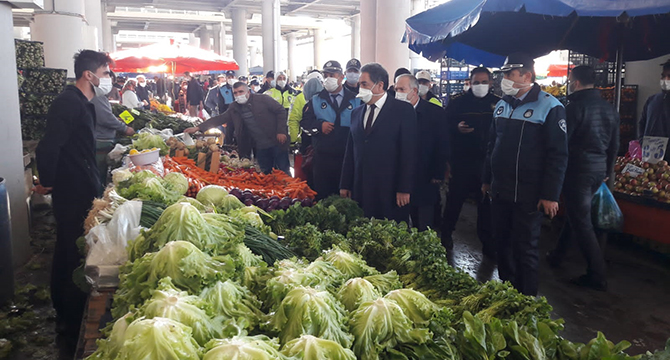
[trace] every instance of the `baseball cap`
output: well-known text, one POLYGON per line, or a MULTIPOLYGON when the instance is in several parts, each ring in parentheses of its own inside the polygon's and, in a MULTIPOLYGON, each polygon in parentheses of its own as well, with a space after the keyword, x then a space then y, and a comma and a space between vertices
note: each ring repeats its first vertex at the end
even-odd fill
POLYGON ((248 78, 246 76, 242 75, 240 76, 239 76, 238 80, 241 81, 246 81, 248 78))
POLYGON ((513 53, 508 56, 506 61, 504 65, 502 66, 501 71, 506 72, 516 69, 524 68, 534 72, 534 59, 527 54, 523 53, 513 53))
POLYGON ((429 71, 423 70, 421 71, 419 71, 416 75, 417 80, 426 80, 431 81, 431 75, 429 71))
POLYGON ((323 67, 323 72, 332 73, 342 73, 342 69, 341 65, 338 61, 334 61, 332 60, 327 62, 326 62, 324 66, 323 67))
POLYGON ((274 78, 275 76, 274 71, 270 70, 272 71, 268 71, 266 75, 267 78, 274 78))
POLYGON ((233 77, 235 76, 235 72, 233 70, 229 70, 225 72, 226 76, 233 76, 233 77))
POLYGON ((346 70, 354 69, 360 71, 361 67, 361 64, 359 60, 355 58, 349 60, 346 65, 346 70))

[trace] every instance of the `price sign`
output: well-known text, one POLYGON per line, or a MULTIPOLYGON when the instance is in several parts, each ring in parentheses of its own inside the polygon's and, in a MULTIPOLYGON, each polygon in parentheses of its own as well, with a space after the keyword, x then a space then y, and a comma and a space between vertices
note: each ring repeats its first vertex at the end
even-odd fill
POLYGON ((634 165, 630 164, 626 164, 622 172, 622 174, 628 174, 632 177, 636 177, 645 172, 645 170, 644 169, 634 165))
POLYGON ((130 113, 128 110, 126 110, 119 114, 119 118, 120 118, 127 124, 129 124, 135 120, 135 119, 130 113))
POLYGON ((134 109, 129 110, 131 111, 131 113, 137 116, 139 116, 141 114, 138 110, 134 109))
POLYGON ((662 160, 665 156, 668 142, 668 137, 663 137, 645 136, 642 141, 642 160, 651 164, 655 164, 662 160))

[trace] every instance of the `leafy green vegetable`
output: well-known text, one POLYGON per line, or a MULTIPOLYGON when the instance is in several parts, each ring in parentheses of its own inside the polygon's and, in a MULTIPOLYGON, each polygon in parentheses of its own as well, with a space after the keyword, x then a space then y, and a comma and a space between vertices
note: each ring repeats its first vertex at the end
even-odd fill
POLYGON ((413 329, 412 322, 403 312, 402 308, 395 302, 388 299, 380 298, 376 300, 364 303, 353 313, 350 323, 351 331, 355 338, 353 349, 354 353, 362 360, 378 360, 380 352, 388 348, 392 348, 401 343, 414 343, 421 344, 431 339, 431 333, 426 329, 413 329))
POLYGON ((87 358, 89 360, 100 359, 98 360, 112 359, 116 358, 125 341, 125 333, 130 323, 134 320, 135 314, 133 313, 127 313, 114 322, 110 335, 107 339, 97 341, 98 348, 96 350, 92 355, 87 358))
POLYGON ((389 292, 385 297, 386 299, 393 300, 401 307, 403 311, 413 323, 420 326, 424 326, 428 325, 433 316, 440 310, 439 306, 429 300, 422 293, 409 289, 400 289, 389 292))
POLYGON ((402 284, 399 279, 398 274, 393 270, 386 272, 388 273, 371 275, 364 277, 364 279, 370 282, 377 290, 381 294, 386 294, 393 290, 402 288, 402 284))
POLYGON ((144 170, 134 174, 128 180, 126 175, 119 175, 123 179, 118 179, 119 183, 117 187, 118 194, 125 198, 130 200, 134 199, 147 200, 169 205, 174 204, 183 194, 171 189, 170 185, 166 187, 167 182, 148 170, 144 170))
POLYGON ((349 278, 357 277, 361 277, 378 274, 379 272, 375 269, 367 265, 367 263, 358 254, 354 254, 343 251, 335 245, 331 250, 326 251, 323 256, 324 260, 332 264, 346 276, 349 278))
POLYGON ((173 320, 156 317, 158 318, 148 319, 140 318, 129 325, 125 332, 125 340, 115 360, 135 360, 139 359, 148 360, 200 360, 200 349, 197 343, 191 335, 191 329, 187 326, 173 320))
POLYGON ((353 200, 348 198, 344 198, 338 195, 333 195, 319 202, 319 206, 328 207, 332 206, 341 214, 345 215, 345 221, 349 223, 355 220, 364 216, 363 210, 358 206, 357 202, 353 200))
POLYGON ((266 336, 259 335, 254 337, 244 336, 239 336, 228 339, 221 339, 213 340, 206 345, 206 352, 202 360, 222 360, 226 359, 237 360, 283 360, 287 358, 279 352, 279 345, 276 339, 271 339, 266 336))
POLYGON ((295 257, 295 254, 282 245, 276 240, 260 231, 256 228, 251 226, 245 226, 245 233, 244 242, 246 246, 250 248, 253 252, 262 256, 264 261, 269 264, 274 264, 275 261, 295 257))
POLYGON ((322 281, 316 275, 306 272, 304 264, 299 263, 291 260, 284 260, 276 263, 271 278, 267 280, 265 288, 263 290, 262 298, 267 309, 274 308, 280 304, 289 291, 299 286, 317 286, 322 281))
POLYGON ((293 252, 299 256, 304 257, 310 260, 314 260, 320 256, 322 251, 321 242, 321 232, 317 227, 311 224, 301 225, 287 231, 285 235, 284 244, 293 252))
POLYGON ((176 192, 182 195, 186 194, 189 188, 188 180, 182 173, 176 172, 167 173, 163 178, 166 184, 166 188, 176 192))
POLYGON ((362 278, 354 278, 348 280, 340 289, 337 294, 337 296, 340 301, 349 312, 355 311, 363 303, 376 300, 377 298, 381 297, 381 295, 370 282, 362 278))
POLYGON ((169 154, 169 148, 165 142, 160 135, 156 135, 149 133, 140 133, 137 137, 137 139, 133 140, 133 148, 139 151, 156 148, 160 149, 160 155, 164 156, 169 154))
POLYGON ((214 185, 209 185, 202 188, 198 193, 196 199, 203 204, 212 206, 216 207, 221 205, 228 193, 222 186, 214 185))
POLYGON ((286 356, 294 358, 298 360, 321 360, 325 359, 332 360, 356 360, 356 356, 350 349, 344 348, 338 343, 336 342, 315 337, 311 335, 304 335, 299 338, 293 340, 289 342, 283 347, 282 352, 286 356))
POLYGON ((279 332, 282 345, 303 335, 311 335, 334 341, 347 348, 351 346, 352 336, 348 334, 346 324, 347 320, 346 311, 340 303, 328 292, 306 287, 300 286, 290 291, 281 303, 272 320, 273 329, 279 332))
POLYGON ((229 280, 223 282, 219 281, 212 286, 203 290, 200 296, 204 301, 210 305, 215 315, 223 316, 224 318, 236 321, 239 327, 251 330, 256 327, 264 319, 265 315, 260 311, 261 303, 248 289, 233 281, 229 280))

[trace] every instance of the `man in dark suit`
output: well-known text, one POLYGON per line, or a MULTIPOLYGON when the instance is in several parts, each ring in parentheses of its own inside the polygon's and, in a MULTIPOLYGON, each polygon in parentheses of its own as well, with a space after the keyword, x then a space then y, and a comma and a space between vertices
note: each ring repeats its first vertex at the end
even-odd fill
POLYGON ((443 108, 434 105, 422 99, 418 93, 418 81, 412 74, 402 74, 395 79, 395 98, 410 103, 415 109, 417 117, 418 137, 419 146, 414 190, 411 197, 410 212, 412 226, 422 231, 433 227, 434 221, 434 209, 439 200, 439 185, 444 177, 447 158, 447 147, 445 122, 446 114, 443 108))
POLYGON ((346 148, 340 185, 340 196, 355 199, 363 209, 366 217, 385 218, 398 221, 407 221, 409 217, 410 194, 413 189, 418 136, 417 131, 416 113, 410 104, 388 96, 386 90, 388 83, 388 72, 378 63, 370 63, 361 68, 360 87, 358 97, 367 105, 356 108, 352 114, 352 122, 346 148))

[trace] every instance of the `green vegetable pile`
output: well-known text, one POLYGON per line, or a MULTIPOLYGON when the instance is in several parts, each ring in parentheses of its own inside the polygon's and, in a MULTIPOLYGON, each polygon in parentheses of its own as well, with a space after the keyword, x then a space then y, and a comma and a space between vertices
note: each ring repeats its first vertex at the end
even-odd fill
POLYGON ((159 112, 155 113, 150 111, 140 110, 136 109, 131 111, 129 108, 119 104, 112 104, 113 115, 118 116, 125 111, 129 111, 135 119, 129 124, 136 132, 144 128, 151 128, 159 130, 170 129, 176 134, 182 133, 187 128, 196 125, 192 123, 174 116, 169 116, 159 112))
POLYGON ((67 76, 67 70, 63 69, 39 68, 35 69, 28 69, 23 71, 23 75, 24 81, 22 86, 25 91, 33 93, 47 93, 58 94, 64 89, 67 76))
POLYGON ((36 41, 28 41, 15 39, 15 43, 16 63, 18 68, 25 69, 29 69, 43 67, 45 63, 43 43, 36 41))
POLYGON ((184 175, 179 173, 167 174, 163 179, 149 170, 143 170, 134 174, 126 170, 119 170, 112 177, 119 195, 129 200, 138 199, 151 201, 165 205, 170 205, 175 203, 185 194, 188 189, 188 181, 184 175))
POLYGON ((161 137, 160 135, 156 135, 148 133, 139 133, 132 143, 132 148, 139 151, 146 150, 150 150, 156 148, 160 149, 160 155, 164 156, 169 154, 169 148, 161 137))

